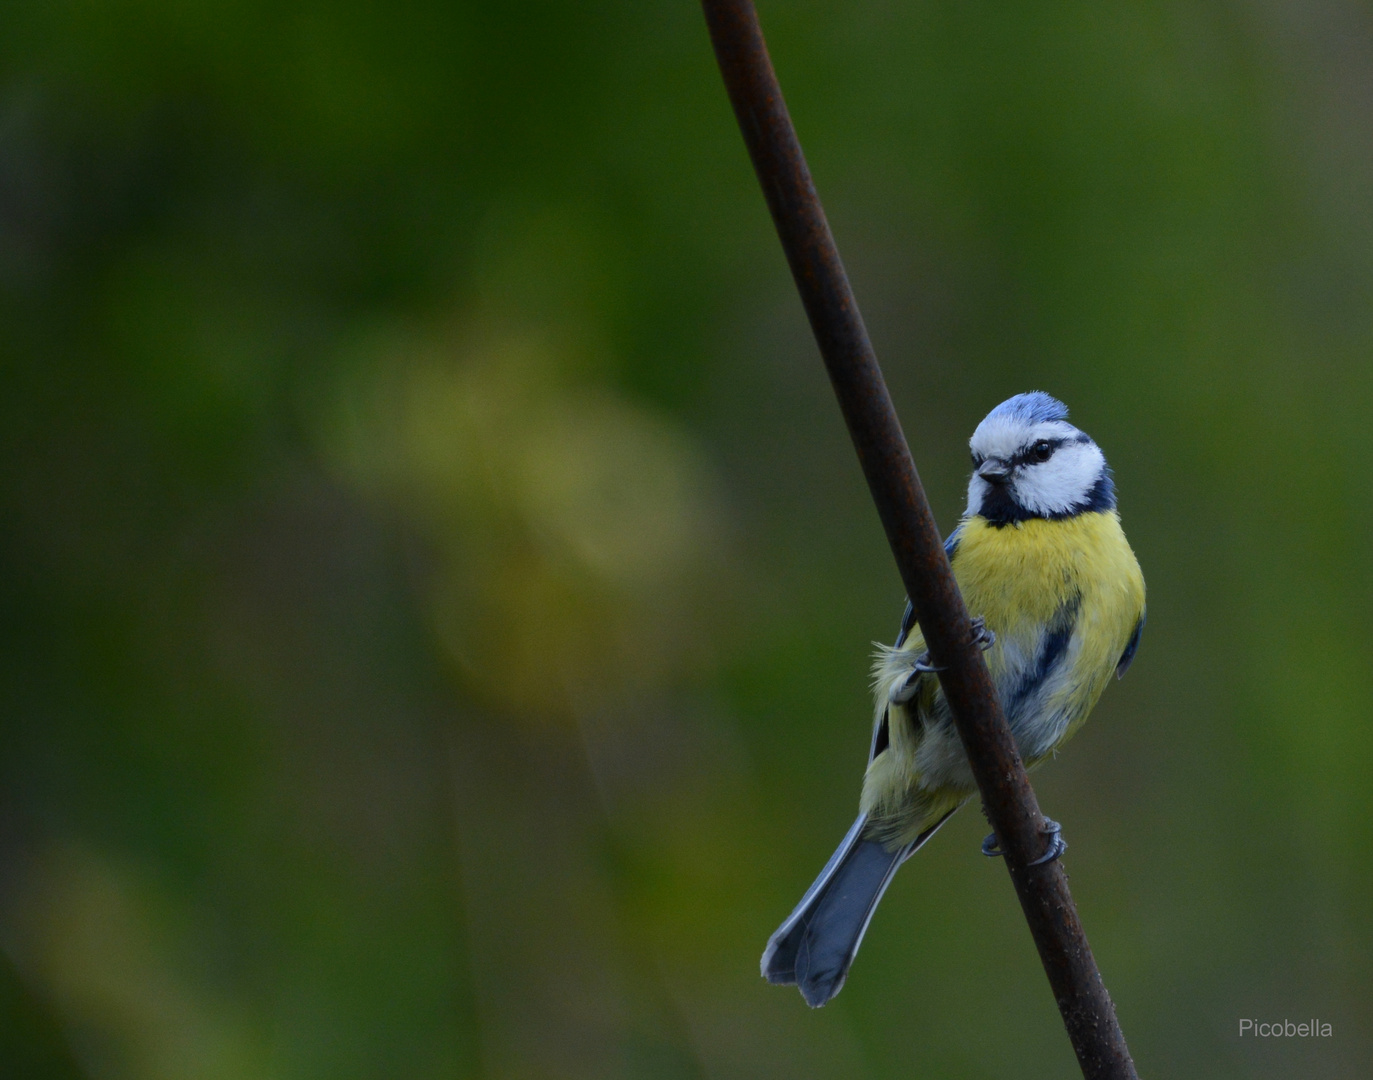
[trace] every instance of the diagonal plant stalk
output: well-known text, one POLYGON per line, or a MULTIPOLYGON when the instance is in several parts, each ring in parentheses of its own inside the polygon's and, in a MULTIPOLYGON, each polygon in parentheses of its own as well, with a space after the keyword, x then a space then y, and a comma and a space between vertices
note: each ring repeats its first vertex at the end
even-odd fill
POLYGON ((1100 975, 1059 862, 1029 866, 1044 850, 1045 822, 1008 727, 939 534, 781 94, 751 0, 701 0, 713 46, 742 133, 908 595, 919 614, 919 622, 962 739, 986 812, 1004 851, 1007 866, 1084 1076, 1090 1080, 1139 1080, 1113 1006, 1100 975))

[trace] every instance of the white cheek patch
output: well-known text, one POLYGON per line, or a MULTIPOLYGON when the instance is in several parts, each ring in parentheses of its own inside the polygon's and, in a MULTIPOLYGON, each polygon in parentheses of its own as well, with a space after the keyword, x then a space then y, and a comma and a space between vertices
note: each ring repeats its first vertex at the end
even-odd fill
POLYGON ((1059 447, 1048 461, 1018 468, 1012 481, 1015 500, 1030 513, 1045 516, 1064 513, 1087 502, 1091 492, 1106 468, 1104 456, 1098 446, 1090 442, 1070 442, 1059 447))

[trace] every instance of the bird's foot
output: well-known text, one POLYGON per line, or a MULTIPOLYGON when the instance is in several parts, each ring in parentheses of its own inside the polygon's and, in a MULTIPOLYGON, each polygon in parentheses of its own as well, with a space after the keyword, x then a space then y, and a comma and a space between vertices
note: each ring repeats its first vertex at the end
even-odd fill
POLYGON ((1032 861, 1028 866, 1035 866, 1058 860, 1066 851, 1068 846, 1062 835, 1062 829, 1060 824, 1046 817, 1044 833, 1048 838, 1048 844, 1044 853, 1038 858, 1032 861))
MULTIPOLYGON (((1062 835, 1062 829, 1059 823, 1046 818, 1044 833, 1048 838, 1048 845, 1043 855, 1027 864, 1029 866, 1041 865, 1059 859, 1066 851, 1068 846, 1062 835)), ((996 833, 992 832, 981 843, 981 853, 988 857, 999 857, 1005 854, 998 845, 996 833)))
POLYGON ((918 693, 920 686, 920 677, 925 674, 936 673, 945 669, 941 666, 933 664, 929 652, 925 651, 915 659, 906 678, 895 684, 889 693, 889 703, 903 705, 909 703, 918 693))
MULTIPOLYGON (((929 652, 925 651, 918 655, 913 664, 907 677, 895 685, 889 693, 889 703, 903 705, 914 698, 919 691, 920 675, 936 673, 947 669, 933 663, 929 652)), ((990 649, 996 641, 996 635, 985 626, 985 621, 981 616, 972 620, 973 637, 971 642, 984 651, 990 649)))
POLYGON ((995 644, 996 638, 995 633, 986 627, 984 617, 978 616, 972 620, 973 637, 971 642, 976 645, 983 651, 989 650, 995 644))

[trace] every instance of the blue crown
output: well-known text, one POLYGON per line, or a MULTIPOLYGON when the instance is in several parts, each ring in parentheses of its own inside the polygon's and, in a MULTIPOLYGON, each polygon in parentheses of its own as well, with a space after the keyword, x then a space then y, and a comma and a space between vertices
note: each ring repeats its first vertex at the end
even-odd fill
POLYGON ((999 418, 1015 420, 1028 425, 1052 421, 1066 421, 1069 415, 1067 407, 1063 403, 1040 390, 1016 395, 997 406, 988 414, 988 419, 999 418))

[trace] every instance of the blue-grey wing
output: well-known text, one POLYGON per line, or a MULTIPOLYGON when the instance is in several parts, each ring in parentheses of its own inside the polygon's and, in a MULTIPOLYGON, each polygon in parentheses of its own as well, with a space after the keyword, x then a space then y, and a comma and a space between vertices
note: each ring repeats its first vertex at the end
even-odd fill
MULTIPOLYGON (((917 621, 915 610, 912 602, 908 598, 904 611, 898 636, 894 647, 900 648, 905 642, 917 621)), ((944 547, 947 558, 952 561, 960 540, 961 522, 945 541, 944 547)))
POLYGON ((1122 678, 1130 666, 1140 643, 1147 616, 1147 608, 1142 613, 1137 624, 1116 667, 1116 673, 1117 679, 1122 678))
POLYGON ((902 647, 916 623, 915 609, 912 602, 907 599, 897 639, 894 646, 898 649, 902 647))

